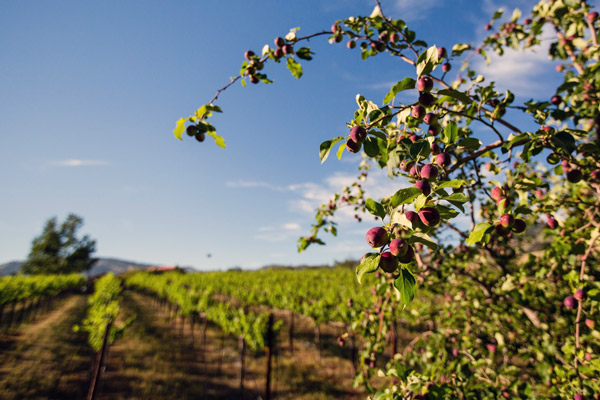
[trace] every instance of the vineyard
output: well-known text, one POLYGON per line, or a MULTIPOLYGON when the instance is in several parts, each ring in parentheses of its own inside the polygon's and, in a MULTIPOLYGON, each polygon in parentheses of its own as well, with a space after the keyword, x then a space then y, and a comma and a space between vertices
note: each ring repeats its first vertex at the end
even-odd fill
MULTIPOLYGON (((365 398, 364 387, 353 388, 353 379, 365 367, 381 366, 416 335, 381 319, 375 309, 385 301, 371 286, 359 286, 352 268, 334 268, 282 269, 266 269, 253 272, 165 273, 135 273, 119 277, 109 274, 87 283, 81 275, 2 278, 2 302, 0 374, 0 395, 3 399, 22 398, 175 398, 225 398, 301 399, 334 398, 365 398), (375 331, 381 337, 380 348, 367 348, 363 336, 375 331), (360 315, 368 315, 362 323, 360 315)), ((372 274, 370 281, 380 280, 382 285, 388 277, 372 274)), ((395 322, 409 328, 408 321, 398 318, 395 322)))

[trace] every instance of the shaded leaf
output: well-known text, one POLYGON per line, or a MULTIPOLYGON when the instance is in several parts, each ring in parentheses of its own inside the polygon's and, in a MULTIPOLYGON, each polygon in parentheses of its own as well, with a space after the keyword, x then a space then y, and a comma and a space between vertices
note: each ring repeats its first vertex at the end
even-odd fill
POLYGON ((407 306, 414 299, 416 279, 407 268, 401 268, 399 276, 394 280, 394 286, 399 290, 402 303, 407 306))
POLYGON ((373 215, 377 216, 383 220, 384 219, 386 214, 384 209, 382 205, 371 198, 368 198, 365 203, 365 206, 368 211, 373 215))

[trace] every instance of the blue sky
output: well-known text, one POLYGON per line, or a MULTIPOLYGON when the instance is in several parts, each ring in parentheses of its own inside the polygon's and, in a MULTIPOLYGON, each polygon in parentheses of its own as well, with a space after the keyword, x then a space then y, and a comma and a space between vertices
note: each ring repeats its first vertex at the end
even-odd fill
MULTIPOLYGON (((210 138, 202 145, 186 137, 182 143, 173 137, 175 122, 209 100, 238 71, 246 49, 259 53, 263 45, 299 26, 301 34, 328 29, 336 19, 370 14, 375 2, 359 0, 283 2, 257 1, 102 1, 35 1, 3 2, 0 11, 0 181, 3 188, 0 212, 0 262, 26 258, 33 238, 40 233, 45 220, 56 215, 62 221, 70 211, 84 218, 83 232, 97 240, 97 255, 150 263, 190 265, 199 269, 254 268, 269 264, 317 264, 358 257, 367 250, 363 234, 374 224, 369 216, 359 225, 348 215, 340 214, 340 237, 326 237, 328 245, 297 254, 296 238, 309 232, 314 209, 355 177, 360 156, 345 154, 340 162, 334 156, 321 166, 317 148, 323 140, 347 134, 346 122, 352 118, 358 93, 379 103, 391 84, 412 73, 401 61, 385 55, 361 62, 359 52, 315 38, 311 43, 316 59, 304 64, 304 77, 296 81, 282 65, 268 64, 265 70, 276 83, 272 85, 232 86, 217 102, 225 112, 212 120, 228 143, 226 151, 215 146, 210 138)), ((519 6, 525 11, 535 2, 514 0, 481 2, 429 0, 413 1, 382 1, 386 14, 403 19, 429 43, 450 48, 457 42, 475 42, 485 34, 483 27, 495 9, 519 6)), ((514 85, 524 94, 532 90, 542 98, 553 95, 544 83, 558 78, 544 51, 527 57, 513 56, 487 70, 502 88, 514 85)), ((383 174, 374 174, 366 194, 376 198, 396 191, 402 183, 389 181, 383 174)))

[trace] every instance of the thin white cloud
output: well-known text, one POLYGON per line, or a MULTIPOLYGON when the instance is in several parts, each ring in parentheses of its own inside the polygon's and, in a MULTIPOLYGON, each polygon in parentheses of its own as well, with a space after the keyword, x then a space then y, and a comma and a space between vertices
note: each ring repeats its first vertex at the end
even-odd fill
POLYGON ((283 227, 284 229, 290 231, 296 231, 301 229, 301 228, 300 224, 296 223, 287 223, 283 225, 283 227))
POLYGON ((258 181, 252 181, 238 180, 236 181, 232 181, 226 182, 226 187, 237 188, 262 188, 269 189, 275 191, 284 191, 289 190, 285 187, 277 186, 266 182, 258 181))
POLYGON ((425 19, 429 17, 429 11, 437 6, 441 3, 441 0, 421 0, 417 1, 407 0, 397 0, 391 7, 390 12, 386 10, 386 4, 383 5, 383 9, 386 14, 390 13, 393 17, 400 18, 408 22, 416 21, 425 19))
POLYGON ((50 163, 51 166, 68 167, 96 166, 106 166, 110 164, 106 161, 100 160, 94 160, 72 159, 67 159, 65 160, 59 160, 51 162, 50 163))

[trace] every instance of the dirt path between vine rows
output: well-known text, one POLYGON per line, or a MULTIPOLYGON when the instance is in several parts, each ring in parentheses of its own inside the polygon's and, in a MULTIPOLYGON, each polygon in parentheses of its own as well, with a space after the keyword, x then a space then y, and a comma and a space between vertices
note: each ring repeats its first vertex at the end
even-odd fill
MULTIPOLYGON (((110 347, 106 368, 100 387, 102 400, 139 399, 161 400, 166 399, 240 399, 238 374, 239 370, 238 344, 235 338, 224 336, 216 326, 208 324, 206 346, 202 352, 201 327, 196 323, 193 344, 191 329, 187 320, 183 332, 180 323, 170 319, 167 309, 154 306, 152 298, 130 291, 125 291, 121 303, 121 311, 117 325, 134 314, 138 317, 124 335, 110 347)), ((273 399, 296 399, 300 400, 323 399, 358 399, 366 396, 351 389, 352 377, 349 362, 342 371, 339 367, 346 361, 334 356, 317 361, 315 349, 299 343, 293 358, 287 358, 283 352, 274 360, 273 399)), ((264 399, 265 377, 265 355, 248 353, 246 357, 246 374, 243 399, 264 399)))
POLYGON ((60 301, 51 311, 35 316, 32 322, 26 323, 15 329, 0 334, 0 398, 4 400, 21 399, 84 399, 88 388, 89 370, 93 356, 84 332, 74 332, 73 326, 80 323, 85 314, 87 297, 83 295, 74 295, 60 301))

